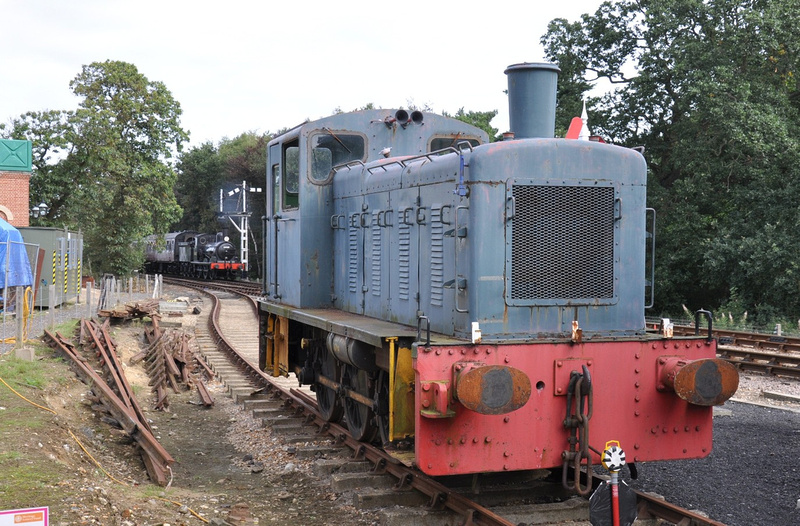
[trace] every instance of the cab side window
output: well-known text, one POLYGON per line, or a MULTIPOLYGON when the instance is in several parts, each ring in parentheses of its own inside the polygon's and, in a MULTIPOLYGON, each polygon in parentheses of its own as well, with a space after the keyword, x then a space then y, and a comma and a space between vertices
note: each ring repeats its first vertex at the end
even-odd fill
POLYGON ((327 181, 332 167, 356 160, 361 161, 366 160, 366 139, 361 135, 322 128, 321 133, 316 133, 310 140, 312 149, 311 172, 311 181, 322 183, 327 181))
POLYGON ((280 204, 281 200, 281 189, 280 165, 276 163, 277 164, 272 165, 271 173, 272 177, 272 206, 271 213, 274 214, 281 210, 280 204))
POLYGON ((284 145, 283 150, 283 161, 284 171, 282 185, 282 210, 290 210, 299 208, 300 154, 298 142, 295 140, 284 145))

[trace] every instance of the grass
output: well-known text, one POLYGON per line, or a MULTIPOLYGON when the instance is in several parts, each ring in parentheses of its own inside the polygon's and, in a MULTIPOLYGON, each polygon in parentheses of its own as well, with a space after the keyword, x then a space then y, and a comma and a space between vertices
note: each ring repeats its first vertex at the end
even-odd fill
POLYGON ((30 469, 35 461, 25 461, 21 458, 14 461, 18 466, 4 466, 3 478, 0 482, 0 494, 5 491, 13 491, 18 498, 17 490, 20 487, 25 487, 35 492, 46 488, 49 480, 49 474, 43 471, 30 469))
POLYGON ((57 332, 66 337, 70 337, 71 335, 75 334, 80 324, 80 319, 72 319, 56 325, 54 333, 57 332))
MULTIPOLYGON (((37 419, 30 419, 30 412, 22 408, 5 408, 2 412, 2 422, 0 422, 0 436, 9 430, 23 428, 30 430, 40 429, 43 427, 43 423, 37 419)), ((0 400, 6 397, 4 395, 0 400)))
POLYGON ((53 414, 35 406, 19 397, 21 396, 41 406, 47 405, 44 395, 47 386, 60 383, 57 361, 53 359, 39 360, 29 362, 16 358, 11 352, 0 358, 0 376, 7 385, 0 383, 0 462, 0 509, 10 509, 54 505, 68 496, 69 488, 61 490, 48 487, 50 481, 68 477, 68 471, 64 465, 53 461, 44 451, 45 445, 64 432, 55 425, 53 414), (18 394, 11 391, 8 386, 13 388, 18 394))
POLYGON ((37 362, 29 362, 16 358, 13 353, 9 353, 8 358, 0 359, 0 378, 6 379, 9 384, 28 387, 42 389, 46 384, 46 380, 41 367, 37 362))

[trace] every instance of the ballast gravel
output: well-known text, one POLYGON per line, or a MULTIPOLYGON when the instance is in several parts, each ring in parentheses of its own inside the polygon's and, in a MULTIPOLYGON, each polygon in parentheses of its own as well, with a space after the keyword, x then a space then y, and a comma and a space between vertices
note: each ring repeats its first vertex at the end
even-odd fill
POLYGON ((800 394, 800 381, 743 373, 739 390, 734 398, 741 401, 730 401, 715 410, 713 451, 707 458, 682 461, 641 463, 638 467, 638 480, 631 481, 625 469, 626 480, 633 488, 662 495, 668 501, 689 509, 697 510, 729 526, 777 526, 800 525, 800 402, 775 400, 764 397, 763 392, 775 392, 793 396, 800 394))

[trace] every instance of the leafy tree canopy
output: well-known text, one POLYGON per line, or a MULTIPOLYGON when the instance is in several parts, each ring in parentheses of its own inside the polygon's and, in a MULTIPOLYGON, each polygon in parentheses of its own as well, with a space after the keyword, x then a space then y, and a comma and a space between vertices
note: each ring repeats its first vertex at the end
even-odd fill
POLYGON ((57 111, 29 112, 12 121, 8 136, 23 137, 34 142, 34 170, 31 181, 31 200, 47 202, 51 211, 41 224, 83 230, 86 256, 93 273, 111 272, 122 275, 140 266, 143 250, 136 244, 147 235, 161 231, 181 216, 173 191, 176 175, 171 160, 189 137, 180 125, 181 107, 163 83, 150 81, 131 64, 110 60, 86 65, 70 84, 70 89, 82 99, 76 112, 57 111))
POLYGON ((762 323, 776 315, 800 316, 800 202, 799 84, 800 46, 794 26, 800 15, 800 4, 793 0, 624 0, 603 3, 593 15, 584 15, 579 22, 554 19, 542 40, 550 59, 560 64, 562 72, 559 91, 559 108, 572 116, 583 95, 600 81, 614 88, 600 97, 586 97, 593 131, 626 146, 644 145, 650 168, 649 200, 659 213, 657 290, 660 310, 677 313, 683 303, 695 308, 737 308, 755 313, 762 323))
POLYGON ((443 113, 444 116, 451 117, 482 129, 487 133, 492 142, 498 140, 498 129, 491 126, 491 120, 497 115, 498 111, 496 110, 479 112, 481 111, 472 111, 466 112, 462 106, 454 115, 450 115, 446 112, 443 113))

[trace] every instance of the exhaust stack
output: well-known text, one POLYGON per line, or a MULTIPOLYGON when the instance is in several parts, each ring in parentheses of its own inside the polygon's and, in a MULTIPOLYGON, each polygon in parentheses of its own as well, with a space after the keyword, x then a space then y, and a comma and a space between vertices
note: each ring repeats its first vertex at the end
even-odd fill
POLYGON ((521 63, 508 66, 504 73, 508 76, 509 119, 511 131, 517 139, 530 138, 553 138, 555 129, 555 116, 557 77, 560 70, 555 64, 545 63, 521 63))

